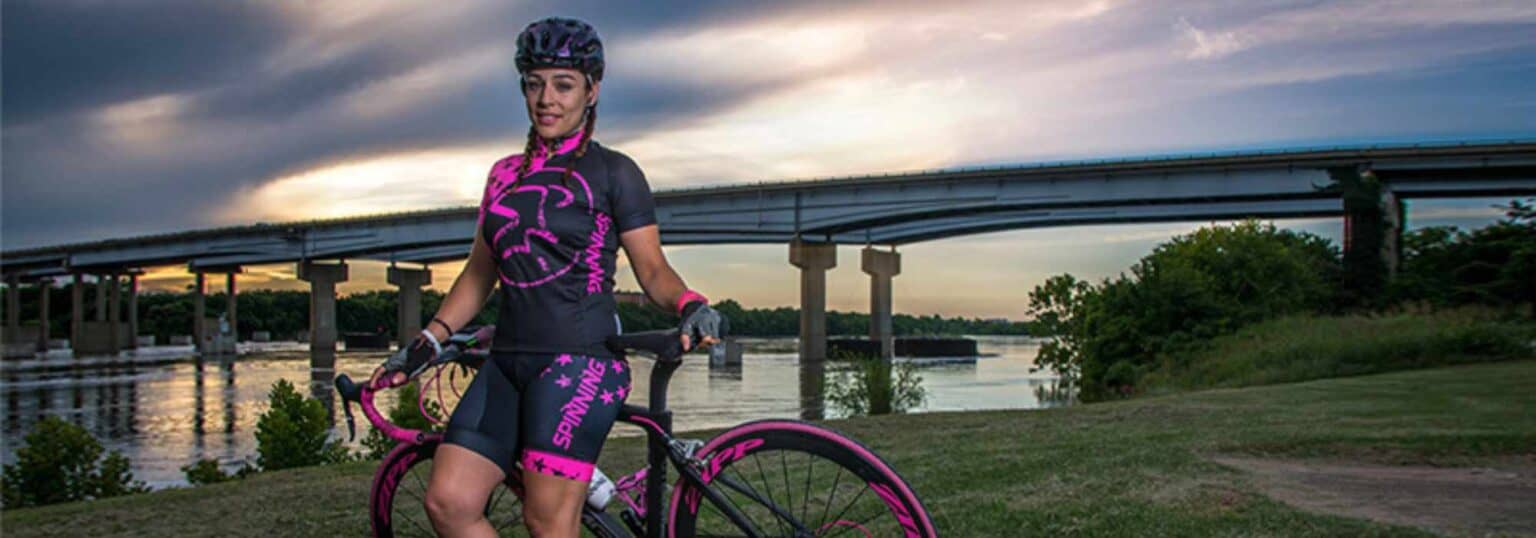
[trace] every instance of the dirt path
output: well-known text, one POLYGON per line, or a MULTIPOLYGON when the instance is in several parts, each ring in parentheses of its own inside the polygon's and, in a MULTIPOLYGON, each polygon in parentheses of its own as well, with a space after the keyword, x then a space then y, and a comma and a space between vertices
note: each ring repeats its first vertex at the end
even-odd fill
POLYGON ((1420 466, 1400 466, 1237 457, 1214 457, 1214 462, 1252 474, 1255 482, 1267 496, 1305 510, 1416 527, 1440 533, 1459 535, 1511 534, 1536 536, 1536 464, 1527 459, 1496 463, 1487 467, 1448 468, 1420 466))

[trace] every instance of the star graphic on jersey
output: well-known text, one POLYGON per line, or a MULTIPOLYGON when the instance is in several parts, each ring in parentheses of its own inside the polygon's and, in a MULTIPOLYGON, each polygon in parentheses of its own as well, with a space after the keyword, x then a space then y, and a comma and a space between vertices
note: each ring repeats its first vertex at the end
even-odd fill
POLYGON ((613 369, 614 373, 622 373, 624 368, 624 363, 618 360, 614 360, 613 369))
POLYGON ((544 458, 540 457, 533 460, 535 467, 537 471, 542 473, 546 471, 546 467, 544 458))
POLYGON ((612 404, 613 402, 614 394, 609 391, 605 391, 599 395, 602 400, 603 400, 604 404, 612 404))
POLYGON ((621 387, 617 389, 617 393, 618 397, 622 400, 626 398, 628 391, 628 387, 621 387))
POLYGON ((563 354, 556 359, 556 362, 563 366, 569 365, 573 360, 569 354, 563 354))
POLYGON ((562 375, 554 382, 562 387, 569 387, 573 381, 567 375, 562 375))

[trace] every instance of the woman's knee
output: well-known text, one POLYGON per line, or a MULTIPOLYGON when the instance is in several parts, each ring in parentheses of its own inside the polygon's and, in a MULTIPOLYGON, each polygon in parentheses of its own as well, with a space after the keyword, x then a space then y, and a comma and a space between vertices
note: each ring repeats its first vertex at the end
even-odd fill
POLYGON ((523 509, 523 517, 528 530, 535 536, 574 536, 579 533, 580 503, 573 507, 561 506, 537 506, 533 504, 525 503, 523 509))
POLYGON ((428 488, 424 501, 426 512, 436 527, 445 527, 453 528, 474 522, 483 517, 484 499, 476 499, 459 488, 428 488))
POLYGON ((526 490, 523 508, 523 514, 527 527, 535 536, 576 536, 580 528, 580 515, 585 499, 586 483, 534 473, 523 473, 526 490))
POLYGON ((483 511, 492 489, 503 479, 500 468, 483 456, 463 447, 445 443, 438 448, 424 501, 425 509, 436 528, 457 528, 475 523, 484 517, 483 511))

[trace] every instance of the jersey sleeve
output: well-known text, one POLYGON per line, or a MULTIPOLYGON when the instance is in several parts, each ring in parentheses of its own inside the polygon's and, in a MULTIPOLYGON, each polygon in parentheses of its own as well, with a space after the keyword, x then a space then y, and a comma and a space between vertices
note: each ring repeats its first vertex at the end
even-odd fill
POLYGON ((489 204, 503 182, 503 174, 513 174, 522 155, 513 155, 499 160, 491 166, 486 181, 479 204, 475 233, 479 233, 483 226, 489 204))
POLYGON ((646 178, 636 163, 627 156, 617 152, 611 152, 609 167, 612 184, 610 205, 617 230, 620 233, 636 228, 657 223, 654 200, 646 178))

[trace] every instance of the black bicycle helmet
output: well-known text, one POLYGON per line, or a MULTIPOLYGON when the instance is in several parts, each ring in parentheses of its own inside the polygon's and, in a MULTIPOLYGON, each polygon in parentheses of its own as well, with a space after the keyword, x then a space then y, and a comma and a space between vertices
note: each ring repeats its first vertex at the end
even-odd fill
POLYGON ((532 23, 526 27, 518 37, 515 63, 520 74, 525 74, 531 69, 547 67, 573 68, 586 74, 596 81, 601 81, 605 65, 602 43, 595 29, 591 25, 577 19, 550 17, 532 23))

